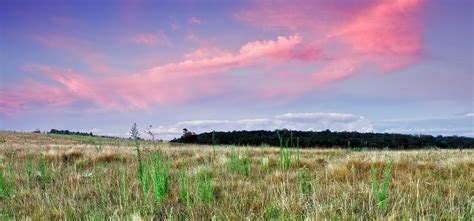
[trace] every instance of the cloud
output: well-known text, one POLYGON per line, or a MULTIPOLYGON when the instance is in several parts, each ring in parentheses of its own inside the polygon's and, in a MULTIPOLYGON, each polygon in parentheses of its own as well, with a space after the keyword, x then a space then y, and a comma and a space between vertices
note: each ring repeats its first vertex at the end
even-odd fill
POLYGON ((302 38, 296 35, 285 37, 278 37, 274 40, 253 41, 245 44, 236 52, 229 52, 218 49, 200 49, 189 54, 181 62, 164 64, 138 73, 111 77, 107 76, 99 76, 92 78, 70 69, 63 69, 45 65, 26 65, 23 70, 34 73, 38 73, 43 77, 55 83, 40 82, 30 82, 18 87, 9 88, 3 95, 0 104, 0 111, 6 114, 17 111, 16 107, 22 106, 24 110, 39 110, 43 108, 72 105, 82 102, 90 103, 89 110, 110 111, 128 111, 162 105, 171 105, 195 99, 217 95, 232 89, 232 82, 226 72, 232 70, 261 64, 275 60, 285 59, 290 60, 300 58, 288 56, 289 52, 296 50, 298 45, 302 43, 302 38), (37 94, 44 94, 38 98, 37 94), (47 93, 51 93, 50 98, 47 93))
POLYGON ((200 25, 204 23, 204 21, 196 17, 191 17, 190 19, 189 17, 188 23, 192 25, 200 25))
POLYGON ((474 117, 474 112, 470 112, 462 114, 462 116, 469 117, 474 117))
POLYGON ((423 20, 424 0, 393 0, 348 2, 344 1, 316 1, 296 0, 290 5, 283 1, 257 1, 249 8, 237 13, 237 18, 259 27, 305 33, 301 35, 310 41, 302 43, 301 47, 314 48, 315 44, 320 56, 327 58, 326 62, 321 64, 319 69, 315 69, 311 75, 303 75, 296 73, 290 73, 282 74, 284 80, 279 84, 301 85, 297 87, 289 87, 273 86, 263 89, 262 93, 265 97, 288 96, 295 96, 318 88, 323 85, 338 81, 373 70, 378 73, 390 73, 415 64, 423 57, 423 20))
POLYGON ((422 134, 435 135, 444 135, 449 136, 453 135, 474 137, 474 122, 472 117, 472 113, 468 113, 460 115, 456 115, 445 117, 424 118, 406 119, 400 119, 377 121, 373 122, 375 130, 380 132, 395 133, 422 134))
POLYGON ((175 137, 179 137, 183 128, 199 133, 212 131, 255 130, 269 130, 282 129, 284 128, 293 130, 314 131, 319 131, 329 129, 335 131, 354 131, 367 132, 372 131, 373 127, 370 121, 363 117, 350 114, 334 113, 286 113, 288 114, 278 115, 271 118, 260 118, 237 120, 206 120, 184 121, 171 125, 158 127, 153 130, 160 137, 164 139, 171 139, 175 137))
POLYGON ((132 43, 147 46, 153 46, 162 45, 169 46, 171 43, 164 33, 160 32, 158 33, 143 33, 135 34, 134 36, 130 37, 129 41, 132 43))
MULTIPOLYGON (((126 111, 179 103, 238 91, 249 99, 275 100, 296 97, 326 85, 374 70, 378 73, 390 73, 417 63, 423 53, 423 27, 422 23, 423 1, 413 0, 384 0, 353 3, 342 1, 335 1, 331 3, 320 1, 297 1, 290 5, 286 2, 258 2, 250 8, 239 14, 239 18, 254 25, 281 29, 294 34, 287 36, 278 36, 274 39, 255 40, 245 43, 235 51, 216 47, 201 47, 196 50, 186 53, 180 61, 154 66, 152 68, 125 75, 90 77, 72 70, 55 67, 30 69, 29 72, 40 72, 46 79, 53 80, 54 84, 44 82, 9 88, 2 98, 0 110, 4 113, 19 105, 36 109, 41 103, 34 97, 37 88, 52 88, 46 90, 67 94, 68 98, 54 94, 54 104, 49 101, 46 94, 40 100, 48 101, 42 105, 89 103, 91 109, 126 111), (257 74, 242 74, 237 76, 231 72, 246 68, 256 69, 257 74), (288 68, 298 62, 304 62, 305 68, 288 68), (254 87, 242 88, 243 82, 254 87), (26 90, 31 94, 19 95, 26 90), (254 86, 253 82, 265 82, 254 86), (11 97, 16 97, 21 100, 15 101, 11 97), (320 18, 314 19, 316 13, 320 18)), ((77 39, 58 36, 40 36, 37 40, 48 47, 59 48, 81 59, 96 71, 110 71, 105 65, 103 56, 91 49, 91 44, 77 39)), ((130 41, 139 44, 151 46, 169 42, 163 34, 142 33, 131 37, 130 41)), ((196 24, 203 21, 193 17, 189 20, 196 24)))

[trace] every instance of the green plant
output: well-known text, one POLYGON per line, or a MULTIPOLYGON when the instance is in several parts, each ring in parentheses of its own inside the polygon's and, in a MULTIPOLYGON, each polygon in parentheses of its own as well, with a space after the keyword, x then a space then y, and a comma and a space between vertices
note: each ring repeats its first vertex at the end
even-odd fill
POLYGON ((230 166, 230 170, 233 172, 239 173, 244 175, 247 176, 250 174, 251 165, 250 164, 250 156, 248 148, 247 148, 244 155, 243 155, 241 160, 240 158, 240 153, 236 151, 235 150, 231 152, 230 166))
POLYGON ((248 148, 247 148, 243 157, 242 162, 242 168, 241 170, 245 176, 249 176, 251 167, 250 160, 250 156, 248 148))
POLYGON ((98 153, 102 152, 102 148, 103 149, 101 144, 100 143, 96 145, 94 145, 94 146, 97 153, 98 153))
POLYGON ((121 174, 121 195, 123 203, 129 202, 128 201, 128 194, 127 179, 127 172, 126 168, 122 165, 121 170, 120 168, 121 174))
POLYGON ((284 147, 280 147, 280 166, 282 170, 287 170, 290 168, 291 164, 291 154, 288 147, 288 139, 286 142, 286 146, 284 147))
POLYGON ((196 179, 196 188, 197 194, 196 192, 197 202, 213 203, 214 199, 213 187, 212 184, 211 175, 208 165, 204 170, 197 174, 196 179))
POLYGON ((148 195, 150 190, 151 184, 150 186, 151 176, 149 167, 149 163, 148 158, 146 158, 145 163, 143 167, 143 180, 142 184, 145 201, 148 197, 148 195))
POLYGON ((382 183, 381 190, 380 187, 380 183, 379 183, 377 170, 376 168, 372 168, 373 189, 373 193, 376 198, 378 203, 378 207, 381 209, 385 209, 386 208, 388 203, 387 203, 389 195, 389 190, 392 177, 392 172, 393 162, 391 159, 384 167, 382 183))
POLYGON ((230 162, 230 170, 233 172, 239 172, 240 168, 240 163, 239 154, 234 150, 231 151, 230 162))
POLYGON ((32 176, 34 172, 33 163, 33 158, 32 154, 28 154, 27 159, 28 159, 26 167, 26 173, 28 177, 31 177, 32 176))
POLYGON ((377 196, 379 192, 379 188, 378 173, 378 169, 375 167, 374 166, 371 170, 372 178, 372 186, 373 196, 377 196))
POLYGON ((296 163, 299 168, 301 164, 300 157, 300 151, 301 153, 299 146, 299 139, 297 136, 297 147, 296 145, 297 150, 296 163))
POLYGON ((153 180, 155 197, 155 201, 157 204, 161 204, 161 203, 168 193, 169 191, 169 167, 162 157, 160 156, 159 152, 155 152, 155 154, 153 164, 153 180))
POLYGON ((4 170, 0 171, 0 199, 9 197, 10 196, 10 192, 8 187, 6 179, 7 179, 5 174, 4 173, 3 171, 4 170))
POLYGON ((136 150, 137 154, 136 159, 137 157, 137 173, 140 183, 143 183, 144 177, 144 168, 142 160, 141 152, 138 140, 136 140, 135 143, 136 150))
POLYGON ((185 203, 187 208, 190 208, 191 201, 190 188, 190 178, 186 171, 182 171, 180 172, 181 184, 181 197, 182 199, 185 203))
POLYGON ((39 166, 40 174, 41 178, 41 182, 42 188, 45 188, 48 181, 49 181, 49 177, 44 154, 42 154, 40 155, 39 166))
POLYGON ((299 174, 300 176, 300 185, 301 191, 304 196, 309 196, 312 192, 311 186, 311 182, 309 176, 310 176, 307 170, 306 169, 302 169, 299 174))

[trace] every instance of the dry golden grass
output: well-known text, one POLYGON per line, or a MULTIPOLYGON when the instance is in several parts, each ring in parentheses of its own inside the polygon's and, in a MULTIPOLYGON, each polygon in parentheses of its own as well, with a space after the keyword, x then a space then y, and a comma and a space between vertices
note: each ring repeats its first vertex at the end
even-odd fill
POLYGON ((85 141, 77 138, 31 134, 0 133, 0 170, 5 182, 6 194, 0 195, 0 219, 64 220, 147 219, 208 220, 214 218, 218 220, 264 220, 275 219, 279 220, 362 219, 398 220, 409 219, 473 220, 474 211, 474 150, 367 151, 361 152, 339 149, 319 149, 301 150, 299 163, 295 162, 297 150, 293 150, 292 161, 289 170, 282 170, 279 163, 280 148, 248 148, 250 172, 248 176, 229 170, 232 154, 238 154, 240 160, 244 159, 247 148, 236 148, 188 145, 172 145, 165 143, 141 143, 143 159, 150 158, 158 151, 170 164, 169 192, 159 206, 153 199, 154 187, 146 198, 141 184, 137 176, 137 162, 136 151, 131 142, 117 142, 110 140, 85 141), (393 170, 387 208, 380 208, 372 189, 372 167, 382 171, 389 160, 393 160, 393 170), (196 201, 196 179, 204 171, 209 171, 212 185, 213 201, 209 203, 196 201), (191 178, 190 186, 191 206, 187 207, 181 196, 181 181, 179 174, 185 170, 191 178), (310 194, 304 194, 301 190, 302 179, 300 175, 304 169, 309 173, 310 194), (43 153, 49 178, 43 189, 39 163, 43 153))

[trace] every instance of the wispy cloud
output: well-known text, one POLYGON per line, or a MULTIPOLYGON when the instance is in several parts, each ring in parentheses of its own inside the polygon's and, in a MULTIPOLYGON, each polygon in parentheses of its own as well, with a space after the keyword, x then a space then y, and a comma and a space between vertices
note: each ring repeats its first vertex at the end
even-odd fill
POLYGON ((321 54, 328 58, 328 62, 324 63, 320 69, 316 69, 311 76, 306 76, 302 78, 295 78, 296 73, 288 73, 285 82, 291 82, 301 86, 294 90, 284 87, 277 87, 269 88, 263 93, 269 96, 278 96, 304 93, 325 84, 345 79, 364 72, 373 67, 377 68, 379 73, 390 73, 417 63, 423 55, 423 27, 422 18, 424 1, 418 0, 400 0, 366 1, 355 3, 309 1, 301 0, 288 5, 284 1, 268 2, 256 2, 254 6, 237 14, 238 18, 260 27, 285 30, 305 33, 305 37, 313 40, 312 45, 316 44, 321 54), (314 14, 320 15, 320 19, 314 20, 314 14))
POLYGON ((200 25, 204 23, 204 22, 203 20, 196 17, 191 17, 190 19, 189 17, 188 23, 192 25, 200 25))
POLYGON ((303 41, 299 35, 285 37, 279 37, 275 40, 256 41, 247 43, 240 48, 238 52, 221 54, 221 50, 210 50, 202 49, 189 54, 182 62, 164 64, 139 73, 114 77, 91 78, 69 69, 62 69, 44 65, 26 65, 24 70, 35 73, 39 73, 47 79, 53 80, 56 84, 40 83, 35 83, 36 87, 29 84, 23 86, 8 89, 2 97, 5 101, 0 103, 2 112, 7 113, 16 111, 15 106, 20 105, 32 110, 60 104, 73 104, 79 102, 87 102, 92 103, 90 109, 113 111, 121 111, 141 109, 159 105, 169 105, 212 95, 228 90, 232 88, 232 82, 227 80, 226 71, 256 65, 270 59, 300 59, 288 56, 288 52, 293 50, 303 41), (57 91, 58 96, 54 96, 54 103, 48 102, 48 92, 57 91), (36 94, 46 93, 44 98, 38 98, 36 94), (40 91, 34 91, 38 88, 45 88, 40 91), (25 95, 24 91, 31 91, 25 95))
MULTIPOLYGON (((264 82, 248 90, 242 95, 252 99, 271 99, 298 96, 326 85, 349 78, 375 68, 381 73, 388 73, 411 65, 417 62, 422 54, 423 42, 421 18, 424 1, 410 0, 366 1, 361 4, 334 4, 317 1, 297 1, 289 6, 286 2, 258 2, 250 8, 239 14, 239 18, 254 25, 281 29, 294 34, 287 36, 279 36, 274 39, 263 39, 246 42, 236 49, 229 49, 225 47, 205 46, 182 55, 182 60, 165 64, 155 65, 151 68, 120 76, 95 76, 68 69, 46 65, 29 67, 28 72, 40 72, 44 79, 54 80, 54 83, 39 82, 9 87, 3 95, 0 110, 4 112, 13 112, 16 106, 29 107, 33 110, 40 106, 46 107, 61 104, 87 103, 91 109, 124 111, 140 109, 185 102, 225 93, 234 90, 240 86, 234 79, 250 84, 259 81, 264 82), (275 67, 288 67, 297 62, 307 65, 304 71, 299 68, 265 71, 275 67), (246 68, 256 69, 259 74, 242 74, 237 77, 231 72, 246 68), (44 93, 38 89, 45 88, 55 96, 52 102, 47 94, 39 99, 33 95, 44 93), (314 20, 314 10, 321 13, 322 19, 314 20), (21 94, 27 90, 31 94, 21 94), (67 98, 58 94, 68 94, 67 98)), ((36 40, 47 47, 61 50, 87 64, 95 72, 108 72, 112 69, 107 65, 105 57, 94 49, 93 44, 81 39, 52 35, 37 35, 36 40)), ((147 46, 168 45, 171 41, 161 32, 156 33, 141 33, 128 35, 128 42, 147 46)), ((189 23, 202 24, 203 20, 191 16, 189 23)))
POLYGON ((456 135, 474 137, 474 121, 472 113, 460 114, 450 116, 442 117, 419 118, 405 119, 398 119, 374 121, 374 126, 375 130, 381 132, 394 133, 417 134, 440 135, 456 135))
POLYGON ((162 45, 167 46, 171 45, 171 43, 167 36, 162 32, 157 32, 159 33, 138 33, 128 39, 131 43, 148 46, 153 46, 162 45))

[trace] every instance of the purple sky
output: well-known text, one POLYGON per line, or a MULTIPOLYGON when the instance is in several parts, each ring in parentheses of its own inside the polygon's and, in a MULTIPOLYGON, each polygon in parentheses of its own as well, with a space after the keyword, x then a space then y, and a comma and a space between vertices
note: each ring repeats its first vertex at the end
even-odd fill
POLYGON ((338 130, 474 136, 474 83, 473 76, 474 2, 469 0, 443 1, 398 0, 336 1, 143 1, 136 0, 118 1, 44 1, 0 0, 0 130, 66 129, 120 136, 125 136, 135 121, 142 130, 152 124, 160 138, 168 139, 179 135, 183 126, 194 131, 285 128, 303 130, 338 130))

